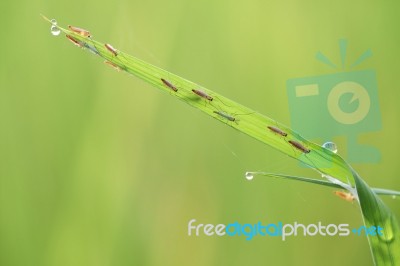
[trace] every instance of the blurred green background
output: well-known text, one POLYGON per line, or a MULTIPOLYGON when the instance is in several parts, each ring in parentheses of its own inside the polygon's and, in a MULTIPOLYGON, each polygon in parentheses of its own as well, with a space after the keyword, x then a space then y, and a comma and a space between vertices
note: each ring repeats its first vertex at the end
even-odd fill
MULTIPOLYGON (((400 118, 398 65, 400 61, 399 1, 393 1, 236 1, 191 1, 185 0, 153 1, 7 1, 1 2, 3 35, 1 43, 0 88, 0 265, 343 265, 372 265, 367 239, 363 237, 293 237, 284 242, 278 238, 256 237, 250 242, 241 237, 188 237, 187 224, 192 218, 201 223, 259 222, 347 223, 355 227, 363 225, 359 208, 334 196, 331 189, 289 181, 256 177, 251 183, 244 178, 244 171, 256 170, 317 177, 316 172, 300 167, 296 161, 210 118, 136 78, 112 70, 95 57, 74 47, 63 36, 51 37, 50 25, 40 18, 41 13, 58 20, 60 26, 70 24, 89 29, 97 40, 112 43, 115 47, 211 89, 286 124, 290 124, 285 82, 291 78, 335 73, 332 69, 315 60, 315 53, 320 50, 339 63, 338 39, 345 38, 349 41, 348 59, 352 62, 369 47, 375 54, 356 69, 375 69, 377 74, 383 129, 378 132, 366 134, 362 139, 381 150, 382 160, 377 164, 355 164, 355 169, 372 186, 400 189, 398 159, 400 118)), ((400 201, 384 198, 390 208, 400 217, 400 201)), ((346 144, 344 139, 338 139, 339 151, 346 144)))

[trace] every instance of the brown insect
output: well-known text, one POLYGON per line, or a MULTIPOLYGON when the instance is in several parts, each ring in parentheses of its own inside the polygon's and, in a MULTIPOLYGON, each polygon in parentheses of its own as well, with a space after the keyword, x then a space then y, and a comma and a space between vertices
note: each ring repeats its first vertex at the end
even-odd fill
POLYGON ((105 46, 107 49, 108 50, 115 56, 119 55, 118 54, 117 50, 112 46, 109 44, 105 44, 105 46))
POLYGON ((161 80, 164 84, 165 85, 169 88, 175 92, 179 91, 178 90, 178 88, 170 82, 162 78, 161 79, 161 80))
POLYGON ((355 199, 356 198, 353 194, 341 191, 334 191, 334 194, 339 197, 349 202, 353 202, 355 199))
POLYGON ((192 89, 192 93, 193 92, 197 95, 209 101, 213 101, 213 97, 204 92, 200 90, 192 89))
POLYGON ((84 29, 68 25, 68 28, 72 31, 84 37, 91 37, 91 36, 90 32, 84 29))
POLYGON ((294 147, 304 153, 310 153, 311 150, 303 146, 302 144, 298 142, 293 140, 292 140, 287 141, 294 147))
POLYGON ((280 129, 276 127, 271 126, 267 126, 268 129, 275 133, 284 137, 286 137, 288 134, 280 129))
POLYGON ((83 47, 83 44, 82 43, 71 36, 70 35, 66 35, 67 39, 73 43, 75 45, 81 48, 83 47))
POLYGON ((121 67, 120 67, 117 65, 111 62, 106 60, 105 62, 104 60, 104 63, 112 67, 119 72, 120 71, 122 70, 121 67))

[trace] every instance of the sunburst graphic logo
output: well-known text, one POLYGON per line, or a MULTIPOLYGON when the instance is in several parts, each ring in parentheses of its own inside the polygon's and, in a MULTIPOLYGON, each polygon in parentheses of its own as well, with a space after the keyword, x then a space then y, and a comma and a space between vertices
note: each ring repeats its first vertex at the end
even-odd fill
POLYGON ((369 48, 348 66, 347 61, 347 41, 343 39, 339 41, 340 59, 340 67, 321 52, 316 53, 316 59, 334 69, 336 73, 325 75, 291 79, 287 80, 287 89, 292 127, 301 132, 307 137, 315 139, 322 142, 331 141, 337 137, 347 137, 347 154, 340 153, 350 162, 357 163, 377 163, 380 159, 380 154, 378 150, 367 143, 360 143, 358 139, 363 134, 377 131, 381 129, 381 117, 379 109, 378 92, 375 70, 353 70, 373 54, 369 48))

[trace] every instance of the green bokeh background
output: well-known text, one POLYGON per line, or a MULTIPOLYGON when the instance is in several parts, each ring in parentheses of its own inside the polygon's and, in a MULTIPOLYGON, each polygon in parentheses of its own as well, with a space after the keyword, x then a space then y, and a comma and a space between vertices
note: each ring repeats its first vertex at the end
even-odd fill
MULTIPOLYGON (((116 47, 220 93, 286 124, 291 124, 285 85, 288 79, 334 73, 332 69, 313 59, 319 49, 339 63, 338 39, 347 38, 349 42, 348 58, 352 62, 369 47, 375 55, 356 69, 376 69, 383 127, 381 131, 362 135, 361 140, 378 148, 382 155, 381 163, 353 165, 371 186, 400 189, 398 159, 400 118, 398 65, 400 61, 399 1, 393 1, 232 1, 190 1, 186 0, 154 1, 7 1, 0 2, 2 32, 0 79, 0 265, 327 265, 372 265, 367 239, 363 237, 293 237, 283 242, 279 238, 257 237, 250 242, 241 237, 188 237, 187 224, 192 218, 201 223, 259 222, 347 223, 355 227, 363 225, 359 207, 334 197, 331 189, 305 184, 259 177, 249 183, 244 177, 244 171, 259 170, 316 177, 313 171, 299 167, 296 161, 212 119, 137 79, 112 70, 95 57, 74 47, 63 37, 51 37, 48 24, 39 17, 40 12, 57 20, 62 25, 70 24, 90 29, 97 40, 110 42, 116 47)), ((400 217, 399 200, 386 199, 388 206, 400 217)), ((339 151, 345 152, 345 138, 338 138, 339 151)))

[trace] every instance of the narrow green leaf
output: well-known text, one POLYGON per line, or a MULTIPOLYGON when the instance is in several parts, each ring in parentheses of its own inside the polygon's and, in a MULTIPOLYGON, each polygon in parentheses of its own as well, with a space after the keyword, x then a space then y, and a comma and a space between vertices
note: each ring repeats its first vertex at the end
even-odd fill
POLYGON ((368 227, 375 226, 381 226, 383 229, 383 236, 378 235, 374 236, 372 235, 368 235, 370 246, 374 261, 376 265, 400 265, 400 231, 399 224, 394 215, 382 201, 358 175, 354 170, 353 175, 355 182, 361 208, 365 225, 368 227))
MULTIPOLYGON (((117 69, 136 76, 162 90, 241 132, 250 136, 308 165, 326 177, 329 182, 347 184, 351 187, 356 186, 366 226, 383 226, 385 231, 385 239, 378 237, 368 237, 375 263, 379 265, 393 265, 400 264, 400 247, 399 226, 394 216, 376 195, 340 156, 320 146, 305 139, 298 133, 272 119, 203 87, 169 72, 145 62, 119 50, 107 49, 104 43, 99 42, 75 32, 57 26, 62 32, 69 36, 74 43, 104 59, 117 69), (273 131, 267 127, 277 127, 285 136, 273 131), (201 91, 204 97, 201 97, 192 90, 201 91), (299 145, 293 145, 294 141, 299 145), (162 79, 167 80, 165 84, 162 79)), ((322 181, 321 185, 326 184, 322 181)), ((50 23, 52 22, 44 17, 50 23)))
MULTIPOLYGON (((344 187, 338 184, 334 183, 324 180, 316 179, 312 178, 295 176, 282 174, 263 172, 247 172, 246 174, 252 175, 255 176, 255 175, 271 177, 276 178, 280 178, 298 181, 310 183, 339 189, 344 189, 344 187)), ((371 188, 371 189, 374 193, 378 195, 395 196, 400 196, 400 191, 397 191, 379 188, 371 188)))
POLYGON ((343 187, 339 185, 325 180, 303 177, 288 175, 272 173, 262 172, 247 172, 246 174, 256 175, 267 176, 267 177, 280 178, 298 181, 304 182, 331 187, 341 189, 343 189, 343 187))
MULTIPOLYGON (((105 44, 83 36, 57 25, 60 30, 77 41, 81 46, 87 50, 95 53, 100 57, 113 64, 126 73, 134 75, 148 82, 158 88, 194 107, 220 121, 282 152, 327 175, 336 177, 343 182, 347 182, 351 176, 351 171, 349 170, 341 157, 322 147, 305 139, 298 133, 272 119, 253 110, 229 99, 217 93, 160 68, 152 65, 119 50, 116 56, 105 47, 105 44), (296 141, 312 152, 305 153, 294 147, 288 141, 291 140, 296 141), (195 94, 192 90, 201 90, 214 99, 212 101, 208 101, 195 94), (269 126, 276 127, 286 133, 286 138, 273 132, 267 128, 269 126), (164 79, 177 88, 177 92, 172 91, 169 87, 164 84, 161 79, 164 79), (222 112, 236 119, 232 122, 220 115, 214 112, 222 112)), ((45 16, 44 18, 51 23, 45 16)))

